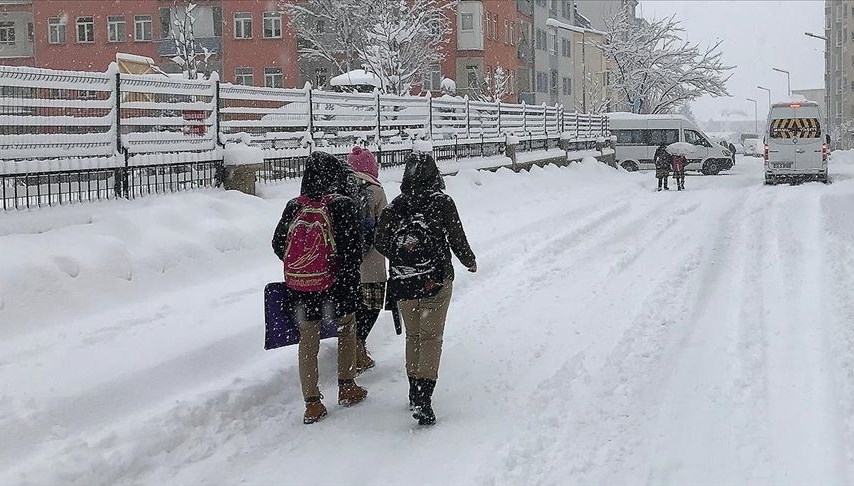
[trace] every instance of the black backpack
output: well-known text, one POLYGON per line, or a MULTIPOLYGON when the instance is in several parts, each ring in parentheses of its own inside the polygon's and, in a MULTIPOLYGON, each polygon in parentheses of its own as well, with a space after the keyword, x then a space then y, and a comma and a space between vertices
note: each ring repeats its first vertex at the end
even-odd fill
POLYGON ((430 227, 425 214, 426 207, 409 209, 408 214, 404 216, 402 224, 394 231, 391 237, 392 254, 389 259, 389 293, 394 295, 396 300, 409 300, 434 296, 440 291, 443 278, 442 262, 443 246, 439 237, 430 227))
POLYGON ((366 181, 358 180, 356 188, 355 200, 359 209, 359 215, 363 230, 363 247, 362 252, 363 256, 369 252, 373 248, 376 220, 371 214, 371 195, 368 187, 370 183, 366 181))

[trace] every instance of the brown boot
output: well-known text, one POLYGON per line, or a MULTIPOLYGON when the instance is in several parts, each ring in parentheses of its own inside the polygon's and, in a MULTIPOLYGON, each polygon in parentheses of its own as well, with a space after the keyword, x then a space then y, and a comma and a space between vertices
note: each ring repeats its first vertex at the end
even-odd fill
POLYGON ((359 386, 352 380, 339 380, 339 405, 347 407, 354 405, 364 400, 367 395, 367 390, 359 386))
POLYGON ((304 424, 312 424, 319 421, 327 415, 327 409, 322 403, 319 398, 306 401, 306 410, 304 416, 304 424))
POLYGON ((357 346, 356 369, 357 373, 361 373, 375 366, 375 361, 371 358, 366 349, 365 344, 358 340, 357 346))

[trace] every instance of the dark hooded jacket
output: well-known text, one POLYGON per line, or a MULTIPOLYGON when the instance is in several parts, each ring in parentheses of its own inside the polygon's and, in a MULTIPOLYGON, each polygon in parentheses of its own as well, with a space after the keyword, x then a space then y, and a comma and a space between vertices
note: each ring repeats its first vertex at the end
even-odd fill
MULTIPOLYGON (((323 152, 314 152, 309 156, 301 183, 301 194, 317 201, 327 194, 337 194, 329 203, 328 207, 332 221, 332 228, 339 260, 338 274, 332 287, 324 292, 314 293, 291 292, 290 304, 295 308, 301 305, 305 307, 307 320, 317 320, 322 318, 324 305, 333 305, 335 318, 354 312, 361 298, 359 270, 362 256, 362 226, 359 220, 357 205, 352 199, 340 194, 343 190, 342 184, 345 179, 341 162, 331 155, 323 152)), ((288 202, 273 235, 272 248, 277 257, 282 261, 286 249, 288 229, 301 207, 296 198, 288 202)))
POLYGON ((407 160, 401 185, 401 194, 392 200, 382 213, 376 227, 375 248, 387 258, 395 251, 391 247, 393 234, 408 220, 415 211, 424 212, 426 222, 440 243, 441 251, 441 280, 454 280, 454 271, 451 259, 451 250, 467 268, 475 265, 476 259, 468 242, 455 204, 452 198, 442 192, 445 186, 440 173, 432 156, 428 154, 412 154, 407 160))
POLYGON ((668 177, 671 164, 671 155, 666 151, 666 146, 662 144, 656 150, 654 157, 654 163, 656 170, 656 177, 668 177))

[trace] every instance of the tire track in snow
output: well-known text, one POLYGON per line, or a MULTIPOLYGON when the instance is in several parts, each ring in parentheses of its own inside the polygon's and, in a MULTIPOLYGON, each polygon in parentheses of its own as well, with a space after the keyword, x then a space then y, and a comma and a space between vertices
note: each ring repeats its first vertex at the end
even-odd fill
MULTIPOLYGON (((697 270, 703 243, 694 241, 687 245, 678 238, 674 238, 675 246, 668 247, 675 255, 663 276, 655 278, 639 309, 631 309, 626 315, 634 315, 634 323, 621 333, 616 345, 605 357, 604 377, 595 373, 588 362, 579 373, 567 373, 565 369, 558 371, 550 381, 544 382, 542 392, 534 395, 552 397, 542 408, 547 409, 548 418, 526 426, 526 430, 541 430, 549 436, 544 441, 538 433, 520 446, 512 446, 502 454, 507 463, 486 474, 488 481, 513 483, 517 480, 534 483, 572 480, 582 483, 597 482, 596 478, 587 477, 594 471, 612 468, 627 454, 633 453, 618 439, 624 439, 630 429, 640 429, 642 420, 628 416, 632 401, 629 397, 645 391, 639 384, 655 385, 650 376, 650 371, 660 374, 655 365, 665 350, 661 341, 672 341, 668 334, 680 331, 670 315, 673 309, 663 312, 659 309, 671 300, 679 301, 677 290, 686 284, 697 270), (531 460, 516 470, 511 469, 517 455, 531 460), (607 384, 597 391, 587 386, 591 381, 604 379, 607 384), (564 440, 556 431, 572 431, 573 437, 564 440), (553 471, 555 464, 568 464, 568 470, 553 471), (573 408, 593 408, 578 415, 573 414, 573 408), (614 451, 608 448, 619 442, 621 449, 614 451), (554 457, 551 451, 561 451, 562 457, 554 457), (589 435, 591 440, 579 440, 579 436, 589 435), (605 437, 601 437, 602 429, 609 429, 605 437), (537 445, 548 445, 545 451, 537 445), (638 381, 628 381, 629 376, 638 381)), ((629 289, 636 280, 649 282, 642 266, 631 272, 635 259, 616 260, 615 267, 621 273, 635 273, 631 276, 621 275, 621 281, 629 279, 629 289)), ((607 307, 609 295, 607 291, 603 297, 590 303, 591 308, 607 307)), ((687 314, 692 303, 683 301, 678 313, 687 314)), ((674 231, 690 227, 692 223, 681 221, 674 226, 674 231)), ((725 221, 727 214, 736 210, 736 204, 732 204, 719 218, 725 221)), ((651 247, 650 252, 659 254, 647 258, 654 261, 662 258, 661 252, 651 247)))

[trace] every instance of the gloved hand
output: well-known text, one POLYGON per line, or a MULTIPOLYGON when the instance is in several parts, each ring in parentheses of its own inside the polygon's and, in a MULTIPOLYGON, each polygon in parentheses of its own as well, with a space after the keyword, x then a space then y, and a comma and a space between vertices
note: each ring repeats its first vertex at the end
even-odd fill
POLYGON ((375 220, 372 218, 364 218, 363 221, 363 227, 365 231, 372 231, 375 227, 375 220))

